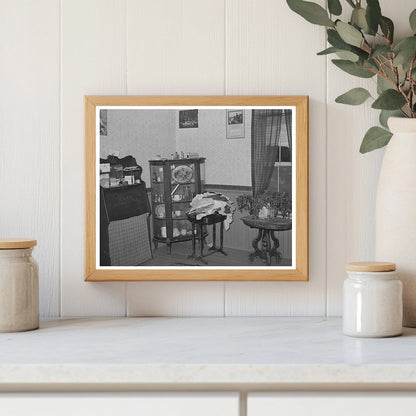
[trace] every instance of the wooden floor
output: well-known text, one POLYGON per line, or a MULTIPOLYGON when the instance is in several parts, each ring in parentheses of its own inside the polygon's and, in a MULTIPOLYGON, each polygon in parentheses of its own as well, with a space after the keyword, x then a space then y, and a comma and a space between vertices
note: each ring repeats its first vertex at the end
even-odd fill
MULTIPOLYGON (((188 257, 192 251, 192 246, 191 241, 187 242, 179 242, 172 244, 171 254, 168 254, 167 246, 164 244, 159 244, 158 249, 153 249, 153 259, 142 264, 139 266, 242 266, 263 267, 267 267, 265 262, 258 258, 255 258, 253 262, 249 262, 249 255, 251 252, 223 247, 228 256, 226 256, 219 252, 215 253, 209 253, 208 247, 204 248, 204 255, 208 255, 204 258, 209 264, 205 264, 199 260, 188 259, 188 257)), ((272 266, 291 266, 291 259, 282 259, 279 265, 276 262, 276 258, 272 257, 272 266)))

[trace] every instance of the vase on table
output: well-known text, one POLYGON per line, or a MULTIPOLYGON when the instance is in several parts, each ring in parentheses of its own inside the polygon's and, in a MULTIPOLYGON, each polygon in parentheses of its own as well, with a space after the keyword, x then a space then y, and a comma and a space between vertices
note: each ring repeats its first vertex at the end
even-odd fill
POLYGON ((376 259, 391 260, 397 264, 399 276, 403 283, 403 308, 404 326, 416 327, 416 119, 391 117, 388 122, 389 127, 393 135, 386 149, 381 169, 376 202, 376 259))

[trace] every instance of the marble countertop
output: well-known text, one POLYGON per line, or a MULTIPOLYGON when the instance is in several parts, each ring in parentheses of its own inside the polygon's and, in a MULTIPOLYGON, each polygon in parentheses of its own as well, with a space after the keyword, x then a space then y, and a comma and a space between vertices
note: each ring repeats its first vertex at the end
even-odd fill
POLYGON ((22 333, 0 334, 0 387, 23 384, 41 385, 49 383, 158 386, 175 385, 234 385, 263 386, 296 385, 300 387, 310 385, 358 384, 369 385, 416 385, 416 329, 405 328, 403 336, 383 339, 361 339, 342 335, 342 320, 334 318, 95 318, 91 319, 57 319, 43 320, 39 330, 22 333))

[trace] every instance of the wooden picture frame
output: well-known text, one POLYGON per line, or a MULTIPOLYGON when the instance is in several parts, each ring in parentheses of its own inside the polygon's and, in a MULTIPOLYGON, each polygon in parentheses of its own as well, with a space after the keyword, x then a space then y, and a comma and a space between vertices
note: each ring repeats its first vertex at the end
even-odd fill
MULTIPOLYGON (((85 213, 86 217, 85 242, 85 281, 273 281, 307 281, 309 256, 308 247, 308 96, 85 96, 85 213), (100 234, 100 210, 102 206, 100 199, 100 159, 101 145, 99 112, 103 109, 114 110, 166 110, 178 111, 185 108, 200 110, 199 129, 184 129, 186 134, 205 129, 203 110, 222 110, 222 120, 224 111, 231 108, 245 109, 246 114, 255 116, 257 110, 290 111, 293 140, 293 168, 291 172, 293 207, 291 221, 293 220, 292 243, 293 251, 290 266, 269 266, 263 265, 247 267, 206 267, 201 263, 198 267, 142 266, 103 266, 101 251, 103 233, 100 234)), ((223 142, 240 144, 250 142, 250 129, 246 125, 246 140, 242 141, 226 140, 226 126, 224 126, 223 142)), ((164 164, 163 157, 170 158, 175 156, 167 151, 164 155, 154 155, 153 165, 164 164)), ((191 151, 177 157, 189 157, 193 160, 203 160, 203 156, 191 151)), ((108 135, 107 141, 111 139, 111 114, 107 111, 108 135)), ((158 182, 156 177, 147 180, 147 192, 151 192, 153 188, 152 181, 158 182)), ((147 163, 140 161, 143 171, 150 169, 147 163)), ((247 191, 247 186, 236 186, 237 190, 247 191)), ((269 265, 271 247, 269 242, 267 259, 269 265)), ((245 117, 246 123, 251 122, 251 117, 245 117)), ((147 146, 144 140, 138 148, 147 146)), ((234 160, 228 159, 227 163, 232 164, 234 160)), ((153 204, 152 198, 145 203, 153 204)), ((178 117, 174 125, 178 128, 178 117)), ((251 168, 244 163, 245 170, 251 168)), ((134 175, 128 177, 134 182, 134 175)), ((221 189, 227 189, 227 185, 223 185, 221 189)), ((216 188, 215 182, 210 187, 216 188)), ((148 222, 150 214, 146 214, 148 222)), ((148 227, 149 241, 151 237, 148 227)), ((252 138, 254 133, 251 127, 252 138)))

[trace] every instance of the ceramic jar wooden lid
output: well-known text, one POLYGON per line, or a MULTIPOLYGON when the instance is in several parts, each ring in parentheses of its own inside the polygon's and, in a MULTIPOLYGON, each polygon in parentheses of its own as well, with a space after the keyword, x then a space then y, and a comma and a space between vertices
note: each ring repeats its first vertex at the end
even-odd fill
POLYGON ((37 241, 33 239, 17 239, 19 238, 13 239, 0 239, 0 249, 22 249, 29 248, 33 247, 37 245, 37 241))
POLYGON ((388 272, 396 270, 396 264, 389 262, 353 262, 346 264, 346 271, 365 272, 388 272))

